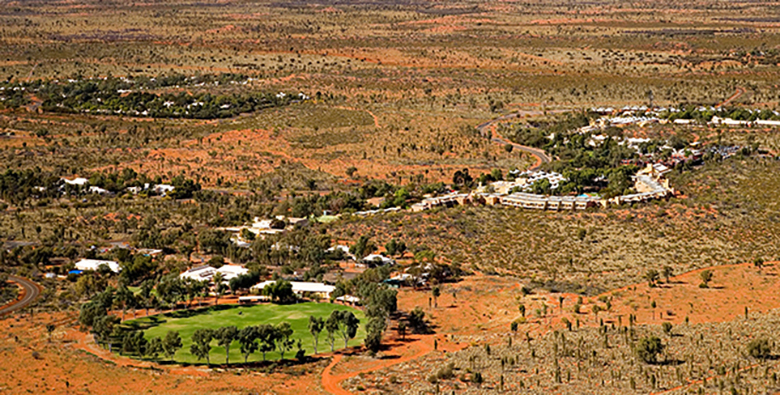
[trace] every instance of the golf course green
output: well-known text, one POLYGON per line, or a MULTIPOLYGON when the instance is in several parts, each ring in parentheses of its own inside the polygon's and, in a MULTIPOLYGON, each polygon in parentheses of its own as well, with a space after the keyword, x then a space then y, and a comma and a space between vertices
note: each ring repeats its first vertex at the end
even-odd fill
MULTIPOLYGON (((247 326, 266 324, 276 325, 288 321, 295 333, 290 337, 296 341, 300 339, 307 356, 314 353, 314 340, 308 329, 309 316, 322 317, 325 321, 333 310, 348 310, 353 312, 360 322, 356 337, 348 342, 349 346, 360 345, 365 337, 365 320, 362 311, 338 304, 308 302, 304 303, 283 305, 270 304, 250 305, 222 305, 199 309, 183 310, 126 321, 122 325, 126 327, 144 331, 144 337, 148 340, 155 337, 164 338, 169 331, 178 331, 181 337, 183 346, 175 355, 174 361, 179 363, 206 364, 205 360, 199 360, 190 353, 191 337, 197 329, 217 329, 227 326, 235 326, 240 330, 247 326)), ((211 363, 225 364, 225 349, 217 344, 217 340, 213 340, 210 355, 211 363)), ((244 363, 244 357, 240 352, 239 341, 234 341, 230 348, 230 363, 244 363)), ((327 331, 323 330, 319 335, 318 352, 330 352, 330 345, 327 339, 327 331)), ((344 348, 344 339, 336 332, 334 345, 336 350, 344 348)), ((266 360, 278 360, 281 356, 278 351, 266 352, 266 360)), ((262 361, 262 353, 256 352, 249 357, 248 362, 262 361)), ((286 360, 294 357, 297 347, 285 353, 286 360)), ((165 356, 160 356, 159 360, 165 360, 165 356)))

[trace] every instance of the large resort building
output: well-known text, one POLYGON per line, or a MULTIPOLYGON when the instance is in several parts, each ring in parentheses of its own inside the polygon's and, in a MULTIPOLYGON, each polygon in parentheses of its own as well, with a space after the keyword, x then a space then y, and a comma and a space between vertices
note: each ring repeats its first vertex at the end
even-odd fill
POLYGON ((526 185, 526 181, 519 183, 500 181, 490 184, 491 188, 483 188, 470 194, 460 193, 452 193, 441 196, 428 198, 411 206, 412 211, 424 211, 435 207, 460 205, 474 203, 480 203, 488 205, 501 205, 526 209, 547 210, 584 210, 591 207, 602 207, 667 198, 675 193, 664 176, 671 170, 662 164, 649 164, 636 174, 634 188, 637 192, 632 194, 617 196, 610 199, 605 199, 595 195, 584 194, 573 196, 540 195, 527 192, 511 192, 515 187, 526 185), (488 190, 492 192, 482 192, 488 190))

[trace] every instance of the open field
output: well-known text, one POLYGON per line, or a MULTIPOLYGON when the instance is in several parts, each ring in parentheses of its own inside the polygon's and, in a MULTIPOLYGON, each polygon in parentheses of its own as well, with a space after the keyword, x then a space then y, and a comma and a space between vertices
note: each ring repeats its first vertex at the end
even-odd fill
MULTIPOLYGON (((146 338, 158 337, 163 338, 168 331, 178 331, 182 339, 183 347, 174 357, 175 362, 193 364, 206 362, 198 359, 190 353, 191 336, 197 329, 217 329, 227 326, 236 326, 239 330, 247 326, 265 324, 277 325, 282 322, 288 322, 295 333, 290 337, 297 342, 300 338, 307 355, 313 354, 313 340, 308 328, 309 315, 326 319, 334 310, 349 310, 354 312, 358 319, 363 319, 362 312, 342 305, 326 303, 301 303, 303 304, 281 305, 233 306, 225 305, 203 309, 182 311, 152 316, 125 322, 124 325, 142 330, 146 338)), ((224 347, 217 346, 215 340, 210 358, 213 363, 222 364, 225 359, 224 347)), ((231 346, 230 357, 232 363, 245 362, 237 341, 231 346)), ((361 326, 355 338, 349 341, 350 346, 360 345, 366 333, 361 326)), ((326 334, 320 333, 319 351, 321 353, 330 349, 326 334)), ((277 360, 281 358, 280 351, 266 353, 266 360, 277 360)), ((344 348, 344 339, 335 333, 335 349, 344 348)), ((249 357, 248 362, 262 361, 262 354, 255 353, 249 357)), ((289 359, 294 357, 297 347, 286 352, 285 358, 289 359)))

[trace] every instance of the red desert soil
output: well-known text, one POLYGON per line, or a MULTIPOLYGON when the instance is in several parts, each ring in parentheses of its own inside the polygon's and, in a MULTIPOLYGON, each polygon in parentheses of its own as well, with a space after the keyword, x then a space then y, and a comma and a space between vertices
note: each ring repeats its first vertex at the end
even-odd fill
POLYGON ((509 328, 509 323, 519 317, 517 306, 520 299, 531 313, 544 304, 548 306, 548 314, 541 318, 528 313, 528 323, 521 326, 522 331, 542 332, 562 327, 560 318, 579 319, 583 325, 596 325, 599 320, 614 321, 621 315, 625 326, 628 314, 636 315, 639 324, 657 325, 666 321, 678 324, 688 318, 690 323, 729 321, 743 316, 747 306, 750 314, 759 314, 780 307, 778 262, 769 262, 760 270, 752 264, 726 265, 709 268, 714 275, 709 288, 699 288, 701 270, 691 271, 671 278, 668 284, 662 279, 655 288, 643 283, 625 287, 599 295, 612 297, 612 309, 595 317, 590 310, 599 297, 584 298, 581 315, 571 311, 578 295, 537 292, 523 297, 518 279, 475 275, 455 284, 443 284, 437 307, 428 307, 430 290, 402 289, 399 294, 399 310, 409 311, 418 306, 423 308, 438 334, 432 335, 410 335, 403 341, 394 336, 392 323, 387 342, 389 348, 378 358, 369 358, 354 350, 354 355, 335 355, 330 364, 321 371, 322 365, 308 365, 300 375, 258 373, 238 370, 228 373, 196 367, 169 366, 137 361, 112 354, 94 344, 90 336, 75 328, 76 313, 36 314, 33 318, 18 315, 3 322, 5 328, 0 355, 0 393, 26 393, 28 389, 40 392, 61 393, 139 393, 151 391, 179 394, 191 393, 196 387, 199 393, 239 392, 316 393, 349 394, 340 384, 348 378, 419 358, 433 351, 435 341, 439 350, 457 351, 477 342, 499 341, 509 328), (50 344, 44 326, 53 321, 57 326, 50 344), (558 304, 558 296, 564 296, 563 313, 558 304))

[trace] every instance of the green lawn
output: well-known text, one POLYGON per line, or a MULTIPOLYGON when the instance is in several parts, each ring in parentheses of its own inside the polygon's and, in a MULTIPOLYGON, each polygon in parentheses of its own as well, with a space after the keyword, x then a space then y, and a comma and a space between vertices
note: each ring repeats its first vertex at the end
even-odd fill
MULTIPOLYGON (((205 363, 205 359, 200 361, 190 353, 191 338, 195 330, 203 328, 217 329, 224 326, 236 326, 239 330, 249 325, 270 324, 276 325, 284 321, 289 322, 294 331, 292 339, 300 339, 307 355, 313 354, 313 339, 308 330, 308 320, 311 315, 327 318, 333 310, 351 310, 361 323, 355 338, 349 341, 350 346, 360 345, 365 337, 365 320, 362 312, 343 305, 327 303, 301 303, 288 305, 265 304, 248 306, 224 305, 196 310, 186 310, 127 321, 122 325, 144 330, 146 339, 157 337, 164 338, 167 332, 173 330, 179 331, 184 346, 175 354, 175 361, 182 363, 205 363)), ((225 364, 225 350, 214 339, 210 355, 211 363, 225 364)), ((240 347, 237 341, 230 346, 230 363, 243 363, 243 356, 240 352, 240 347)), ((319 337, 318 352, 330 352, 330 347, 327 340, 327 334, 324 330, 319 337)), ((266 354, 266 360, 280 360, 280 353, 275 351, 266 354)), ((336 333, 335 349, 344 348, 343 339, 336 333)), ((249 357, 249 361, 262 361, 262 354, 258 352, 249 357)), ((284 355, 286 359, 292 359, 298 347, 294 347, 284 355)))

